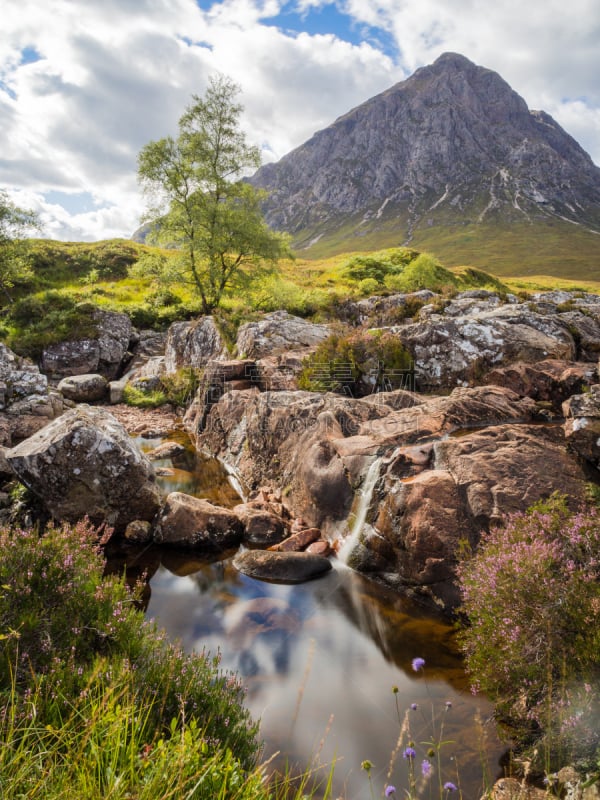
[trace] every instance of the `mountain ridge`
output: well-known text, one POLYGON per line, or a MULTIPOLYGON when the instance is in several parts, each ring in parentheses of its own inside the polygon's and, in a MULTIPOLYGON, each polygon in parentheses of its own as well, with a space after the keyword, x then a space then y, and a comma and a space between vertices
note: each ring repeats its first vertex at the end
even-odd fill
POLYGON ((413 75, 347 112, 276 163, 264 165, 249 181, 270 193, 264 207, 266 219, 273 228, 291 233, 296 248, 340 251, 361 249, 361 244, 419 244, 455 229, 459 238, 468 230, 476 237, 485 229, 510 225, 552 229, 551 234, 569 238, 569 225, 592 237, 588 245, 600 255, 600 170, 577 142, 545 111, 530 110, 524 100, 494 71, 476 65, 460 54, 444 53, 431 65, 418 69, 413 75))

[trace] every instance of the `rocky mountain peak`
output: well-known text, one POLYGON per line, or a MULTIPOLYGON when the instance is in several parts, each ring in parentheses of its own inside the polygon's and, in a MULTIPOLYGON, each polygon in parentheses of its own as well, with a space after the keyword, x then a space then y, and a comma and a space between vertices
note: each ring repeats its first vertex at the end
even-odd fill
POLYGON ((409 242, 420 227, 486 221, 520 219, 524 221, 564 219, 600 233, 600 170, 578 144, 547 113, 529 110, 524 100, 494 71, 478 66, 460 54, 450 52, 342 116, 278 162, 261 167, 251 182, 269 191, 265 214, 272 227, 292 233, 299 247, 345 232, 352 236, 364 236, 379 229, 395 230, 398 243, 409 242))

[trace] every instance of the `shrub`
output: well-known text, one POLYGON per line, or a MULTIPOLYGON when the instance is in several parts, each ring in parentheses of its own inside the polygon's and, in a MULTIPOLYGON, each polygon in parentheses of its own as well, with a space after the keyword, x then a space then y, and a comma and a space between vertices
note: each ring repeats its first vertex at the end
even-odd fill
POLYGON ((464 607, 469 623, 462 636, 467 665, 476 685, 488 692, 496 703, 498 715, 516 727, 525 739, 543 738, 545 754, 557 756, 561 748, 568 756, 588 758, 600 744, 600 733, 594 723, 593 714, 599 712, 597 691, 600 666, 600 512, 596 507, 570 514, 563 497, 554 496, 546 502, 538 504, 526 513, 508 516, 504 525, 484 534, 478 552, 459 569, 464 607))
POLYGON ((441 266, 438 260, 428 253, 421 253, 405 267, 401 273, 387 280, 386 284, 389 288, 399 292, 411 292, 426 289, 437 292, 457 287, 459 281, 453 273, 441 266))
POLYGON ((298 378, 299 388, 311 391, 330 391, 348 394, 355 396, 363 396, 378 391, 405 387, 407 382, 412 385, 411 379, 413 364, 411 355, 393 334, 379 332, 369 332, 345 336, 334 334, 318 346, 314 353, 304 359, 303 368, 298 378))
POLYGON ((360 282, 366 279, 374 280, 379 285, 383 284, 386 276, 400 273, 406 265, 418 256, 418 252, 407 248, 398 248, 377 252, 369 255, 352 257, 342 268, 341 274, 345 278, 355 282, 360 282))
POLYGON ((97 534, 84 523, 75 526, 51 527, 41 538, 36 532, 0 530, 0 549, 4 556, 0 564, 0 628, 5 637, 0 644, 0 702, 16 691, 26 699, 37 691, 36 716, 41 725, 59 727, 72 711, 72 704, 81 698, 82 693, 93 691, 109 692, 124 679, 130 684, 133 700, 143 709, 148 743, 152 744, 195 720, 212 752, 229 747, 244 768, 254 765, 257 754, 257 727, 242 704, 243 690, 235 676, 219 671, 218 658, 203 654, 185 655, 180 648, 166 642, 151 623, 146 622, 121 578, 103 577, 104 561, 96 546, 97 534))

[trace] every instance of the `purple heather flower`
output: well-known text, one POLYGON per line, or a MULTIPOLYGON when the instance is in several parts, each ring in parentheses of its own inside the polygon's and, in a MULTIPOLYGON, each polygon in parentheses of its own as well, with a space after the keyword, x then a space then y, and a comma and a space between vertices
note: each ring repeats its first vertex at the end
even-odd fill
POLYGON ((455 784, 451 782, 447 782, 443 785, 443 789, 449 792, 453 792, 458 790, 455 784))
POLYGON ((411 759, 415 757, 416 757, 416 753, 415 749, 409 746, 410 747, 406 747, 403 753, 403 758, 407 759, 411 759))
POLYGON ((396 788, 392 785, 388 785, 385 789, 385 798, 389 797, 396 792, 396 788))
POLYGON ((421 773, 424 778, 428 778, 431 774, 432 770, 432 766, 429 760, 423 759, 421 766, 421 773))
POLYGON ((416 672, 417 672, 422 669, 425 665, 425 661, 423 658, 417 657, 412 660, 412 669, 416 672))

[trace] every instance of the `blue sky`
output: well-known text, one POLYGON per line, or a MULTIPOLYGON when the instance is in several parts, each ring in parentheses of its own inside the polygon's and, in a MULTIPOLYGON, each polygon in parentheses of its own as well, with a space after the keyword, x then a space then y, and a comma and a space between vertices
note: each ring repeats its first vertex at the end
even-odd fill
POLYGON ((551 114, 600 163, 600 3, 596 0, 494 0, 292 0, 101 0, 3 0, 0 42, 0 183, 19 204, 39 211, 46 236, 84 241, 132 234, 145 207, 136 180, 136 155, 146 142, 176 131, 177 121, 193 94, 202 94, 212 73, 223 72, 240 85, 245 109, 243 123, 249 139, 261 147, 264 160, 276 160, 341 115, 451 49, 501 74, 532 108, 541 108, 551 114))

